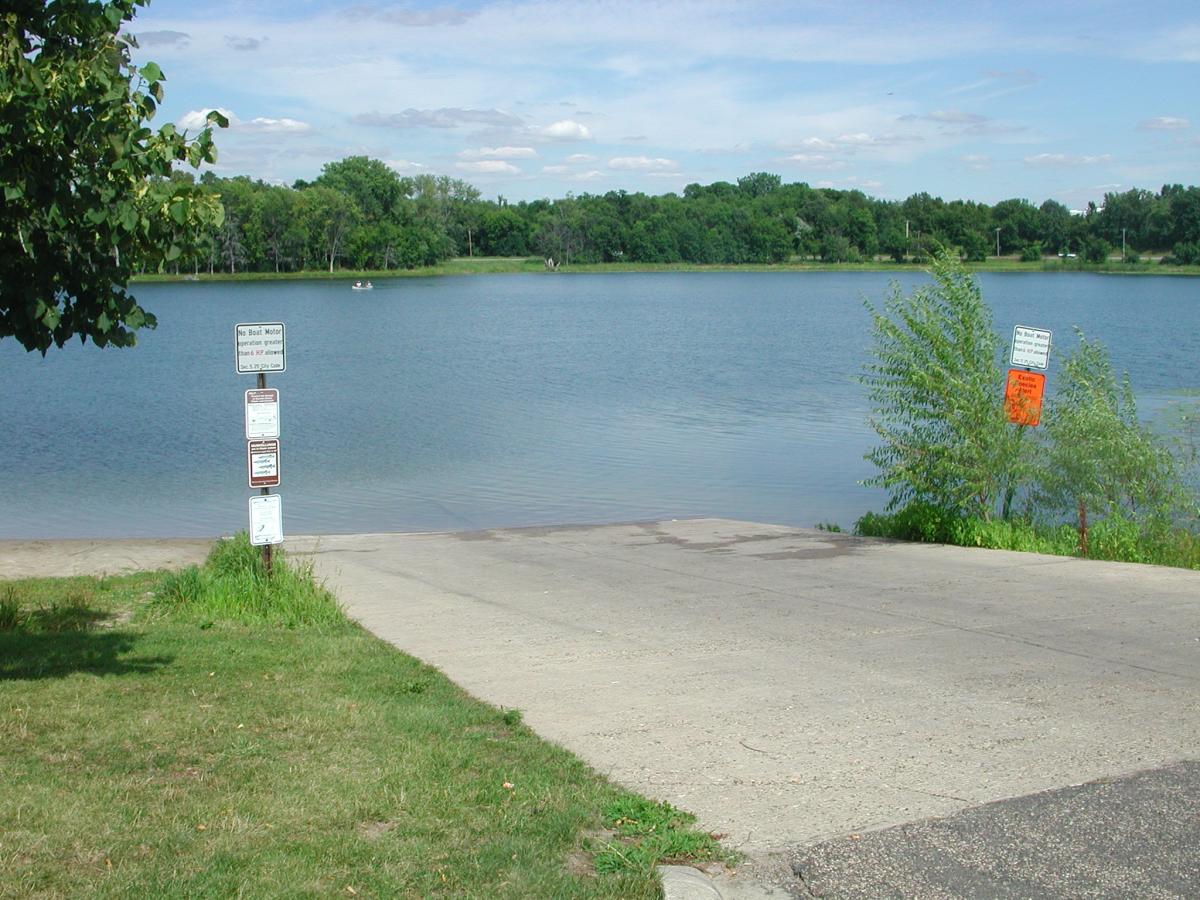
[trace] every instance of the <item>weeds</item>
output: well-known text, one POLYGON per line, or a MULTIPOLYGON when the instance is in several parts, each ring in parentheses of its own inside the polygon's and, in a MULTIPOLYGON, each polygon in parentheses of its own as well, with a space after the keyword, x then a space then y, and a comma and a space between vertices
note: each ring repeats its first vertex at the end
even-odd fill
MULTIPOLYGON (((858 535, 1065 556, 1080 555, 1077 530, 1070 524, 1049 525, 1018 519, 986 521, 975 517, 957 516, 926 504, 913 503, 892 514, 867 513, 856 522, 854 531, 858 535)), ((1200 570, 1200 537, 1181 527, 1153 523, 1143 526, 1123 516, 1111 515, 1091 525, 1087 558, 1113 561, 1145 563, 1200 570)))
POLYGON ((217 622, 242 625, 281 625, 285 627, 336 627, 345 624, 346 620, 333 595, 314 581, 311 563, 293 565, 278 548, 275 554, 271 574, 267 575, 259 548, 251 545, 245 532, 240 532, 231 538, 218 542, 203 565, 190 567, 164 577, 153 604, 159 611, 210 627, 217 622))
POLYGON ((0 632, 8 632, 18 630, 24 618, 22 607, 21 596, 14 584, 6 584, 0 592, 0 632))
POLYGON ((695 816, 665 803, 629 794, 618 798, 604 809, 604 824, 613 831, 613 839, 602 841, 593 847, 595 869, 600 873, 624 871, 633 872, 650 872, 657 865, 671 862, 712 860, 732 861, 732 856, 722 848, 712 835, 694 830, 695 816))

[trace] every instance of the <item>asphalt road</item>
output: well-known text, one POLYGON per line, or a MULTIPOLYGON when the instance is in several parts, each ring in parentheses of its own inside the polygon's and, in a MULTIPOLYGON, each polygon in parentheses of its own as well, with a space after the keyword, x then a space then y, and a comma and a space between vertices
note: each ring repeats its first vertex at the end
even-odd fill
POLYGON ((985 805, 946 818, 928 820, 866 834, 842 837, 791 853, 794 895, 832 900, 883 900, 887 898, 1141 898, 1200 898, 1200 762, 1186 763, 985 805))

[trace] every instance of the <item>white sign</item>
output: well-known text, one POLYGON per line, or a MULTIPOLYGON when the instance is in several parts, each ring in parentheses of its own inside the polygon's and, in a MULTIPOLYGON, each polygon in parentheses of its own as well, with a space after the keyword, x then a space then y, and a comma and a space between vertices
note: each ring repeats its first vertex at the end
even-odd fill
POLYGON ((281 544, 283 540, 281 497, 277 494, 255 496, 249 499, 250 541, 252 545, 281 544))
POLYGON ((249 441, 247 446, 248 462, 248 483, 251 488, 277 487, 280 483, 279 440, 274 439, 249 441))
POLYGON ((236 371, 240 374, 248 374, 285 371, 285 335, 283 323, 240 323, 235 326, 236 371))
POLYGON ((270 438, 280 437, 279 400, 279 393, 277 389, 254 389, 245 391, 245 435, 247 440, 270 438))
POLYGON ((1051 331, 1031 328, 1017 325, 1014 329, 1011 357, 1011 365, 1018 367, 1047 369, 1052 335, 1051 331))

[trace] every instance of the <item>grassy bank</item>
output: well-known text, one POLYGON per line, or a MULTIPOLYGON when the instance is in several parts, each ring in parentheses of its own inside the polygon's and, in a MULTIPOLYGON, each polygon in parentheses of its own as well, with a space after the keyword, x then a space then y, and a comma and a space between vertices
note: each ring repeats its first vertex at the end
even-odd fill
MULTIPOLYGON (((867 536, 1066 556, 1081 556, 1079 533, 1071 524, 1047 525, 1017 519, 985 521, 975 517, 953 515, 926 505, 914 503, 894 513, 868 513, 855 524, 854 533, 867 536)), ((1087 559, 1142 563, 1200 570, 1200 536, 1182 528, 1145 529, 1118 515, 1096 521, 1089 530, 1087 559)))
POLYGON ((170 576, 146 573, 107 579, 73 578, 0 583, 0 890, 0 896, 254 896, 655 897, 658 890, 653 864, 663 858, 710 858, 723 853, 710 836, 689 829, 689 816, 613 786, 568 753, 535 737, 515 710, 498 710, 472 699, 436 671, 380 642, 343 618, 333 599, 297 570, 269 585, 255 566, 256 555, 244 546, 228 548, 203 568, 170 576))
MULTIPOLYGON (((152 274, 135 276, 135 283, 194 281, 206 282, 308 280, 344 280, 402 278, 482 274, 540 273, 545 274, 651 272, 818 272, 841 271, 885 272, 895 274, 924 272, 922 265, 881 260, 856 263, 826 263, 808 260, 799 260, 778 264, 706 265, 683 263, 612 263, 572 264, 550 272, 540 258, 507 257, 503 258, 475 257, 450 260, 440 265, 409 270, 339 270, 333 273, 314 271, 279 273, 152 274)), ((1094 264, 1073 260, 1046 259, 1039 263, 1025 263, 1013 258, 1001 258, 963 265, 970 272, 1086 272, 1129 275, 1200 276, 1200 266, 1164 266, 1149 261, 1129 264, 1118 261, 1094 264)))

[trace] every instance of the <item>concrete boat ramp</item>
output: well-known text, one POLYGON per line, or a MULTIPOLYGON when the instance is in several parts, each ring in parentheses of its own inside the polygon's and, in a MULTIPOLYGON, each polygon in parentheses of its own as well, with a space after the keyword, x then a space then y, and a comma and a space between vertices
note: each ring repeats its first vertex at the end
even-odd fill
MULTIPOLYGON (((353 617, 386 640, 439 668, 473 694, 493 704, 521 709, 528 725, 626 786, 695 812, 706 827, 758 860, 791 860, 799 878, 798 849, 896 824, 947 816, 990 803, 1200 758, 1200 572, 933 545, 910 545, 758 523, 708 519, 602 526, 507 529, 469 533, 340 535, 288 539, 289 553, 308 554, 353 617)), ((0 575, 9 576, 7 548, 0 542, 0 575)), ((117 556, 137 561, 137 549, 127 544, 117 556)))

